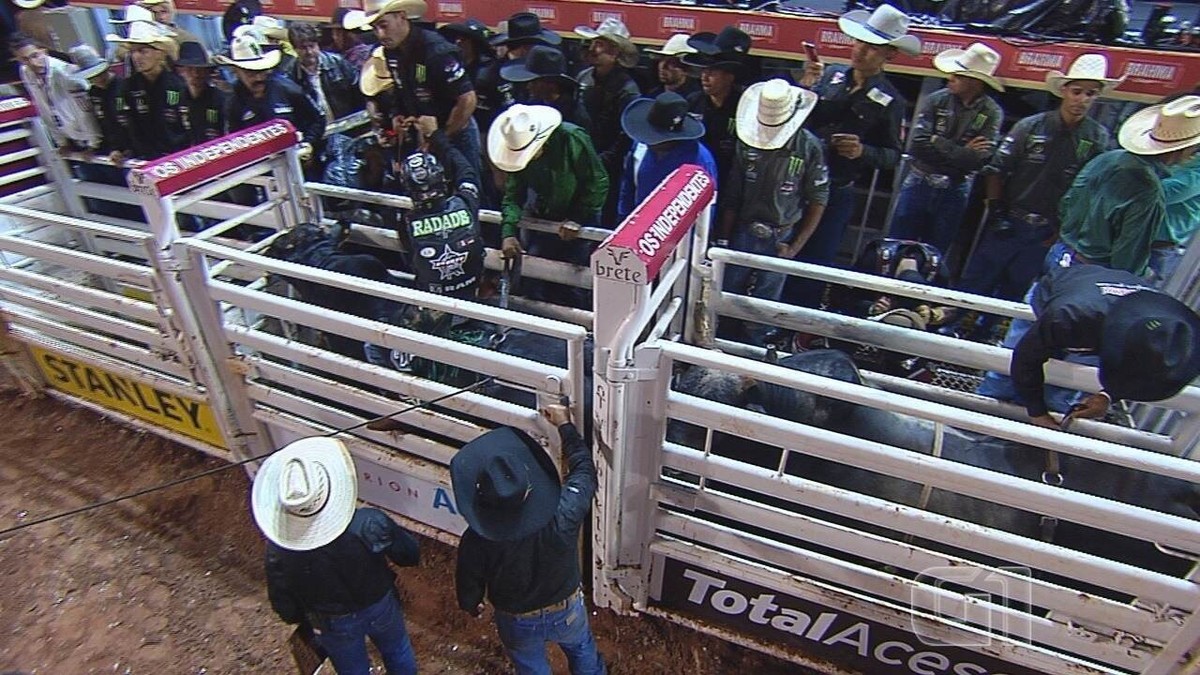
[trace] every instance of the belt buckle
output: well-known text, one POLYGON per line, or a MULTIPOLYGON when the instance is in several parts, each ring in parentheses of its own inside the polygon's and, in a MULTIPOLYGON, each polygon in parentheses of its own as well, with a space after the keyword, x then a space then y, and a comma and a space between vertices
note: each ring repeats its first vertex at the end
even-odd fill
POLYGON ((941 174, 926 173, 926 181, 931 187, 941 189, 948 187, 951 181, 950 176, 941 174))
POLYGON ((1026 213, 1024 220, 1030 224, 1039 227, 1049 224, 1049 219, 1037 213, 1026 213))
POLYGON ((757 239, 769 239, 774 238, 775 231, 773 227, 765 223, 759 222, 751 222, 748 227, 750 234, 757 239))

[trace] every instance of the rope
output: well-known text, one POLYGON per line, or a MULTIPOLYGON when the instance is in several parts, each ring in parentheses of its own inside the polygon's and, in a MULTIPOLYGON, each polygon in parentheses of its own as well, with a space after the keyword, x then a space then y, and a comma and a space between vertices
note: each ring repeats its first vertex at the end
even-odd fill
MULTIPOLYGON (((73 516, 196 480, 264 459, 276 451, 272 451, 195 474, 138 490, 134 492, 40 518, 8 528, 0 530, 0 538, 27 528, 73 516)), ((473 390, 495 380, 491 376, 472 384, 427 401, 415 403, 397 411, 325 433, 322 437, 330 437, 351 431, 383 419, 388 419, 441 401, 473 390)))

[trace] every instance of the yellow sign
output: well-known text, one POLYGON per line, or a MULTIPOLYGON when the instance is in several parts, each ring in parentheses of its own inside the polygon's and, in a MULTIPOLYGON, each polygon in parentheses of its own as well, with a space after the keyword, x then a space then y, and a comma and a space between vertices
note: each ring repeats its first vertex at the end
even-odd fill
POLYGON ((142 382, 108 372, 68 356, 30 346, 40 368, 52 387, 88 400, 107 408, 125 413, 151 423, 218 447, 226 447, 216 424, 211 407, 205 402, 158 390, 142 382))

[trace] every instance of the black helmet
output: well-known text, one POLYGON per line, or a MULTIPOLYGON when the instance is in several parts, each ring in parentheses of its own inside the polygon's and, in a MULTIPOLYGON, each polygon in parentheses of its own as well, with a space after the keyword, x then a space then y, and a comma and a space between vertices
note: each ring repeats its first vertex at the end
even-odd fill
POLYGON ((400 181, 405 194, 411 198, 416 210, 428 210, 440 206, 440 202, 447 197, 447 183, 444 169, 435 156, 424 152, 415 152, 405 159, 400 170, 400 181))

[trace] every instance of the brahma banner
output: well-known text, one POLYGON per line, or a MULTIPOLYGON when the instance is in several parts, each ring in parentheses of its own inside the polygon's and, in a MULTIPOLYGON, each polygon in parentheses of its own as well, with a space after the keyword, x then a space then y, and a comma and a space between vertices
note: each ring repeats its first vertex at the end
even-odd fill
POLYGON ((600 246, 592 255, 592 269, 597 279, 609 279, 625 283, 643 285, 653 281, 674 250, 676 245, 687 233, 699 214, 709 205, 716 193, 712 178, 698 166, 685 164, 668 176, 600 246))
POLYGON ((130 189, 138 193, 161 197, 169 196, 288 148, 298 143, 296 129, 286 120, 276 119, 207 142, 147 163, 130 171, 128 178, 130 189))

